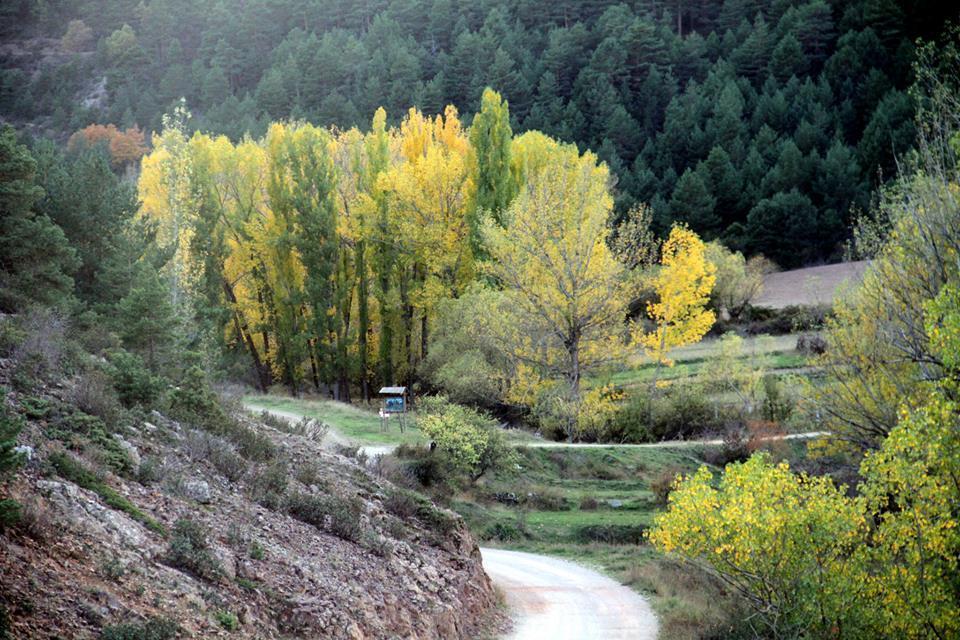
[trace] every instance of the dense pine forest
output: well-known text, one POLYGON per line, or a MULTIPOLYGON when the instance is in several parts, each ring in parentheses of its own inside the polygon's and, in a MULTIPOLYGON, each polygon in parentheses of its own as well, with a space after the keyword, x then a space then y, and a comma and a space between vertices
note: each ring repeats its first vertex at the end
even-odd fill
POLYGON ((118 160, 136 158, 137 145, 162 128, 161 118, 184 96, 193 116, 186 126, 232 138, 262 137, 271 121, 293 118, 324 126, 369 128, 371 113, 384 106, 389 124, 399 124, 411 105, 435 115, 450 103, 466 114, 475 111, 484 87, 496 88, 509 103, 513 131, 536 130, 595 151, 615 176, 616 211, 622 216, 637 201, 651 204, 655 227, 663 235, 674 221, 687 221, 694 231, 749 254, 762 253, 784 268, 839 259, 853 212, 868 207, 872 190, 895 173, 896 160, 914 140, 914 105, 908 92, 916 38, 936 38, 954 11, 948 3, 919 0, 728 0, 504 2, 500 0, 473 2, 398 0, 290 2, 286 0, 202 3, 168 0, 103 2, 22 0, 3 3, 3 49, 0 107, 5 119, 63 138, 96 122, 132 134, 118 160))

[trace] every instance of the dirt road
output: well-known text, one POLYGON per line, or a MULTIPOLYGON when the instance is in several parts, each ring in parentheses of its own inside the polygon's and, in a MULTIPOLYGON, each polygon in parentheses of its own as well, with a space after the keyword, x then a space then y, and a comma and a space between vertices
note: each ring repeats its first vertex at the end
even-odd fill
MULTIPOLYGON (((359 450, 371 458, 378 455, 386 455, 392 453, 397 445, 358 445, 331 427, 323 441, 325 448, 331 449, 338 445, 345 446, 359 446, 359 450)), ((304 418, 303 414, 265 407, 252 403, 245 402, 244 407, 255 414, 266 412, 272 415, 295 423, 304 418)))
POLYGON ((565 560, 521 552, 482 548, 483 566, 495 585, 503 592, 514 619, 514 631, 507 637, 512 640, 651 640, 657 637, 658 622, 648 602, 637 593, 607 577, 587 568, 565 560))

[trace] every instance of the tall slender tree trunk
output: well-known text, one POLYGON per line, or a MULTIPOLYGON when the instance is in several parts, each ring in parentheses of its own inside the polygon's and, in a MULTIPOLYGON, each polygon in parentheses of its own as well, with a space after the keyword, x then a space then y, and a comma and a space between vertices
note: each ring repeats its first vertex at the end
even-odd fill
POLYGON ((233 315, 234 326, 241 340, 246 347, 252 359, 258 383, 259 390, 265 392, 272 382, 269 369, 262 360, 253 339, 245 318, 237 308, 237 300, 232 287, 224 277, 222 283, 224 292, 234 310, 233 315))
POLYGON ((369 315, 368 282, 365 253, 365 241, 359 240, 357 246, 358 300, 358 347, 360 359, 360 372, 361 394, 364 402, 370 401, 368 349, 369 315))

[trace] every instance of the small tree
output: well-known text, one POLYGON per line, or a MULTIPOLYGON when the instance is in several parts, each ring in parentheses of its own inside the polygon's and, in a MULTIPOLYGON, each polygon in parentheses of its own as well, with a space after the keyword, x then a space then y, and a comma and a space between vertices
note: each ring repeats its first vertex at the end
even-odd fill
POLYGON ((89 50, 93 42, 93 30, 82 20, 76 19, 69 22, 67 30, 61 40, 61 46, 66 50, 70 52, 77 53, 89 50))
POLYGON ((655 326, 651 333, 642 333, 642 328, 636 329, 641 333, 639 340, 648 354, 657 363, 650 389, 656 388, 661 365, 672 366, 673 362, 668 356, 669 352, 677 347, 698 342, 712 326, 716 318, 714 312, 706 308, 716 277, 716 267, 706 259, 705 245, 695 233, 682 226, 675 226, 663 246, 661 254, 661 267, 654 280, 658 301, 649 303, 647 311, 655 326))
POLYGON ((581 381, 585 374, 623 358, 626 353, 621 334, 630 294, 624 282, 624 269, 608 246, 608 221, 613 202, 608 188, 609 170, 590 152, 581 155, 574 145, 562 145, 540 133, 530 132, 514 141, 514 160, 526 183, 504 214, 502 227, 489 217, 483 228, 484 241, 490 255, 493 273, 503 284, 511 313, 502 320, 509 351, 516 365, 512 395, 525 402, 542 389, 541 382, 563 380, 567 405, 573 408, 565 430, 568 437, 573 438, 581 405, 581 381))
POLYGON ((168 290, 164 287, 156 273, 148 271, 145 267, 128 295, 119 302, 118 309, 119 331, 125 346, 141 354, 145 359, 148 366, 153 370, 164 360, 164 352, 168 349, 174 333, 175 317, 168 290))
POLYGON ((746 260, 741 252, 732 252, 717 241, 706 244, 706 259, 716 266, 716 282, 710 297, 712 306, 716 312, 726 311, 733 319, 738 318, 752 301, 763 291, 763 278, 776 269, 770 261, 759 255, 746 260))
MULTIPOLYGON (((0 482, 2 482, 18 467, 22 460, 21 455, 15 451, 16 443, 16 438, 22 427, 22 421, 16 416, 9 413, 5 406, 4 394, 0 394, 0 482)), ((19 511, 19 506, 17 502, 11 499, 0 499, 0 531, 6 525, 16 521, 19 511)))
POLYGON ((446 453, 455 467, 469 475, 472 481, 476 481, 487 471, 503 464, 508 456, 501 433, 489 418, 471 408, 449 402, 445 397, 423 397, 417 425, 423 433, 435 443, 438 449, 446 453))

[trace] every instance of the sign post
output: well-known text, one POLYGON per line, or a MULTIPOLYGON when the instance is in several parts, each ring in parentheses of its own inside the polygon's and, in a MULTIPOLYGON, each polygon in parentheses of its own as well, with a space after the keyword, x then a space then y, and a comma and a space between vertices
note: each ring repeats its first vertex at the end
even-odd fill
POLYGON ((406 387, 398 386, 394 387, 382 387, 378 394, 384 399, 379 413, 381 420, 381 431, 387 431, 388 425, 388 421, 391 415, 398 415, 401 433, 405 432, 406 422, 406 387))

